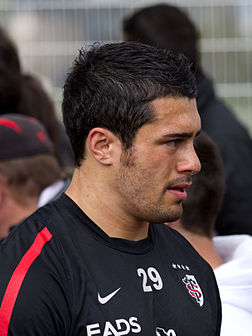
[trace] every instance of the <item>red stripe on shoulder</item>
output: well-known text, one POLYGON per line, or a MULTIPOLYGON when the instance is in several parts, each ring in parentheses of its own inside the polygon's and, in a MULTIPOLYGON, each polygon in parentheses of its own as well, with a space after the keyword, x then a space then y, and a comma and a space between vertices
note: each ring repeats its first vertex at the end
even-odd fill
POLYGON ((52 237, 52 235, 46 227, 38 233, 33 243, 24 255, 14 271, 9 282, 3 298, 2 303, 0 309, 0 336, 7 336, 10 321, 13 309, 19 292, 22 284, 27 273, 29 269, 32 264, 40 254, 44 246, 52 237))

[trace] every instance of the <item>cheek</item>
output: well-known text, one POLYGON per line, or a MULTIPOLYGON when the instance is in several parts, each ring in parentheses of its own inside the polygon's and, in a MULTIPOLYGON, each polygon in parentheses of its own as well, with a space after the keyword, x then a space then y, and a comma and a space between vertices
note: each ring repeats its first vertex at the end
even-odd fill
POLYGON ((139 184, 139 182, 146 187, 146 185, 151 186, 152 186, 153 190, 157 188, 162 188, 164 184, 165 184, 171 179, 174 174, 171 172, 173 172, 173 168, 171 166, 173 163, 166 160, 153 160, 153 158, 149 158, 149 160, 141 165, 141 168, 139 165, 138 167, 135 171, 137 178, 136 183, 139 184))
POLYGON ((167 177, 167 175, 170 175, 175 168, 176 166, 176 161, 174 157, 169 155, 168 156, 167 153, 163 155, 157 155, 149 159, 148 163, 150 167, 149 169, 154 173, 155 172, 158 176, 162 176, 167 177))
POLYGON ((153 148, 147 151, 145 150, 135 153, 133 161, 135 167, 131 166, 130 168, 135 169, 135 174, 142 180, 143 178, 152 180, 156 180, 164 177, 167 181, 167 177, 169 177, 175 169, 176 165, 176 155, 172 154, 173 153, 168 153, 168 149, 166 147, 162 147, 162 149, 153 148))

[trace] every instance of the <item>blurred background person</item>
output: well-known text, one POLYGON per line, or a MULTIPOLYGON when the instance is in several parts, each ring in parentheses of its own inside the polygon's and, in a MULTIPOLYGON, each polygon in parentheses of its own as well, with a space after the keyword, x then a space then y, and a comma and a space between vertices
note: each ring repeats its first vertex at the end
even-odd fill
POLYGON ((203 258, 211 265, 214 270, 220 292, 222 303, 222 321, 221 336, 231 336, 240 335, 247 336, 251 335, 252 325, 252 237, 249 235, 233 235, 213 237, 214 233, 215 222, 223 199, 224 191, 224 173, 222 160, 217 147, 211 139, 203 132, 195 139, 195 150, 201 162, 201 172, 193 176, 193 181, 192 185, 188 190, 188 194, 186 199, 183 203, 183 213, 181 218, 177 221, 169 224, 169 226, 175 229, 183 235, 192 245, 203 258))
POLYGON ((0 116, 0 241, 4 239, 8 234, 11 228, 30 215, 38 208, 46 204, 52 199, 54 199, 64 191, 69 184, 69 180, 65 178, 55 156, 52 143, 43 125, 35 119, 15 114, 7 114, 0 116))
POLYGON ((63 125, 57 118, 53 103, 51 99, 42 86, 41 82, 33 75, 25 74, 22 71, 21 64, 16 46, 4 29, 0 27, 0 114, 13 113, 30 116, 37 118, 45 127, 54 147, 54 151, 59 162, 60 166, 67 168, 73 167, 73 159, 71 147, 63 125))
POLYGON ((218 233, 222 235, 226 234, 243 233, 252 234, 252 159, 252 141, 247 131, 241 124, 226 105, 216 96, 211 82, 203 72, 200 65, 200 56, 198 44, 199 38, 199 34, 194 24, 185 13, 178 8, 167 4, 159 4, 153 6, 140 9, 131 16, 125 19, 123 23, 123 32, 124 40, 129 41, 137 41, 184 54, 191 60, 196 77, 198 92, 197 103, 202 122, 202 127, 207 133, 216 143, 221 153, 224 165, 226 184, 226 189, 222 206, 215 224, 215 228, 218 233))

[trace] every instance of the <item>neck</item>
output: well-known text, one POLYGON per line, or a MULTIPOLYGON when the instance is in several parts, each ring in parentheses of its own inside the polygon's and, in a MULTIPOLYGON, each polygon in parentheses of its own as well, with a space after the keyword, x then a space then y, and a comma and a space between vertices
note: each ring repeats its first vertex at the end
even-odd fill
POLYGON ((224 263, 224 262, 218 253, 214 245, 213 240, 209 237, 193 233, 186 230, 179 224, 178 223, 172 224, 171 222, 171 227, 175 229, 182 235, 187 239, 194 248, 201 256, 204 259, 208 262, 210 266, 214 269, 218 267, 224 263))
POLYGON ((89 218, 105 232, 108 236, 112 237, 125 239, 135 241, 143 239, 147 237, 149 224, 147 222, 139 221, 128 213, 126 212, 127 205, 123 204, 116 193, 113 193, 113 189, 109 183, 106 184, 106 171, 104 175, 100 173, 98 174, 93 173, 87 169, 77 168, 74 172, 72 181, 66 193, 85 213, 89 218))

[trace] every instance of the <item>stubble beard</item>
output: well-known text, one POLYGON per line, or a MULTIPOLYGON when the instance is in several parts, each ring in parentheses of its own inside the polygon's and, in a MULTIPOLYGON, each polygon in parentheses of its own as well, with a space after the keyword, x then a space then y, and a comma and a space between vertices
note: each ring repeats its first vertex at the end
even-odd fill
POLYGON ((182 214, 182 202, 180 199, 171 206, 165 204, 165 195, 168 191, 165 187, 160 196, 157 200, 155 195, 151 192, 156 189, 155 183, 143 167, 137 166, 137 161, 134 154, 134 150, 130 149, 130 150, 123 152, 120 159, 120 167, 116 179, 120 193, 128 204, 128 208, 131 209, 135 217, 141 220, 153 223, 157 223, 172 222, 178 219, 182 214))

